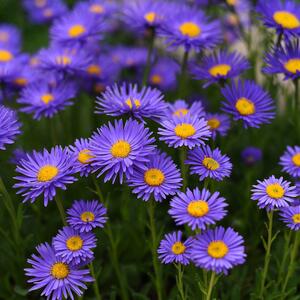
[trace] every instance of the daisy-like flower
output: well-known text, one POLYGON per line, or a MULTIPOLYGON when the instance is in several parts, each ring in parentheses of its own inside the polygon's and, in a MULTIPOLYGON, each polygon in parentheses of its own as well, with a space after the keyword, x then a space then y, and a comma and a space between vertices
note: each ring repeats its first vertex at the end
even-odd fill
POLYGON ((191 256, 191 247, 193 243, 193 238, 191 237, 184 241, 182 241, 182 231, 176 231, 165 235, 163 239, 161 240, 160 245, 157 251, 159 258, 164 264, 179 263, 183 265, 188 265, 191 259, 190 254, 191 256))
POLYGON ((14 49, 19 50, 21 45, 21 35, 20 31, 16 26, 9 24, 1 24, 0 27, 0 47, 2 47, 2 46, 14 49))
POLYGON ((274 118, 275 114, 274 109, 275 109, 274 102, 268 93, 265 91, 258 85, 255 82, 246 80, 244 83, 240 81, 236 84, 226 85, 221 91, 226 100, 227 101, 223 101, 223 110, 228 113, 232 115, 234 120, 242 120, 245 128, 252 127, 258 128, 261 124, 268 123, 274 118))
POLYGON ((298 204, 297 206, 293 206, 285 207, 281 209, 279 214, 281 218, 281 219, 287 226, 293 230, 298 231, 300 228, 300 207, 298 204))
POLYGON ((33 114, 33 119, 40 119, 44 117, 50 118, 64 108, 73 104, 72 99, 75 97, 77 90, 76 86, 71 82, 62 81, 58 81, 54 83, 46 81, 39 81, 31 84, 22 90, 21 97, 16 101, 24 106, 20 110, 26 113, 33 114))
POLYGON ((134 120, 129 119, 124 124, 122 120, 115 120, 114 124, 110 123, 101 127, 93 135, 90 142, 90 147, 91 155, 94 156, 92 160, 92 167, 100 172, 98 176, 105 174, 104 181, 112 180, 114 183, 118 176, 121 184, 123 181, 123 176, 129 177, 132 175, 134 167, 145 169, 145 163, 149 161, 148 156, 154 151, 155 147, 153 144, 155 140, 151 135, 151 132, 141 124, 134 120))
POLYGON ((288 146, 286 150, 282 156, 280 158, 280 164, 283 168, 283 170, 293 177, 300 177, 300 146, 293 146, 295 147, 288 146))
POLYGON ((215 139, 218 133, 221 136, 226 136, 227 133, 230 127, 230 120, 228 116, 224 114, 220 114, 216 113, 215 114, 209 113, 207 114, 206 114, 205 118, 209 127, 209 129, 212 133, 212 138, 215 139))
POLYGON ((89 201, 81 200, 75 200, 71 208, 67 210, 67 221, 70 226, 76 230, 80 232, 87 232, 91 231, 95 228, 100 227, 98 228, 103 228, 107 220, 107 209, 103 205, 103 204, 96 200, 89 201))
POLYGON ((251 199, 257 201, 260 209, 265 208, 269 211, 271 211, 278 208, 285 207, 289 206, 299 194, 296 191, 296 187, 292 186, 290 182, 286 181, 281 176, 278 180, 274 175, 262 181, 257 180, 258 184, 253 186, 251 199))
POLYGON ((188 114, 192 116, 197 116, 200 118, 205 116, 205 112, 202 104, 201 101, 195 101, 190 105, 184 100, 176 100, 173 104, 169 104, 169 113, 168 118, 176 116, 177 117, 183 117, 188 114))
POLYGON ((191 166, 190 174, 198 174, 201 181, 207 178, 211 178, 215 180, 220 181, 224 179, 225 177, 229 177, 231 173, 232 165, 228 156, 222 155, 221 151, 217 148, 213 150, 208 146, 204 146, 202 147, 198 147, 188 151, 186 163, 191 166))
POLYGON ((161 153, 157 151, 157 152, 149 157, 150 161, 146 162, 143 169, 139 169, 135 168, 134 172, 128 181, 129 186, 133 187, 133 193, 138 195, 136 196, 142 199, 147 202, 152 194, 156 201, 160 202, 164 199, 169 195, 174 195, 180 188, 182 184, 181 182, 182 180, 180 172, 177 167, 174 163, 172 159, 165 154, 167 153, 161 153))
POLYGON ((20 130, 21 124, 18 120, 16 112, 2 105, 0 105, 0 150, 5 150, 7 144, 13 144, 16 138, 16 136, 20 134, 21 132, 20 130))
POLYGON ((123 68, 135 68, 140 67, 145 65, 147 60, 147 48, 135 47, 118 46, 112 49, 111 50, 111 54, 113 62, 123 68))
POLYGON ((70 184, 78 180, 73 176, 74 172, 73 170, 74 160, 68 149, 64 149, 60 146, 56 146, 49 151, 45 149, 41 152, 32 151, 34 152, 31 154, 27 154, 26 159, 22 159, 17 166, 16 171, 19 175, 14 178, 19 182, 14 185, 14 187, 19 189, 16 194, 21 194, 24 198, 23 202, 30 201, 32 204, 40 195, 44 195, 44 206, 47 206, 49 201, 50 201, 55 197, 57 188, 65 190, 67 184, 70 184))
POLYGON ((207 124, 207 122, 204 118, 200 118, 197 116, 193 116, 189 114, 181 117, 174 116, 170 119, 167 119, 161 122, 162 128, 159 128, 158 132, 160 136, 160 140, 165 141, 169 147, 173 147, 175 148, 179 147, 186 146, 191 149, 196 146, 203 145, 208 138, 211 137, 211 133, 207 124))
POLYGON ((197 187, 193 190, 187 189, 186 193, 180 192, 172 199, 170 203, 171 209, 169 209, 169 213, 175 221, 177 225, 182 225, 186 224, 191 227, 192 230, 198 229, 205 229, 207 225, 214 224, 225 216, 227 212, 226 208, 227 204, 225 201, 225 198, 219 196, 220 194, 219 192, 211 193, 208 190, 204 189, 200 191, 197 187))
POLYGON ((285 44, 285 46, 274 48, 271 52, 266 54, 265 61, 267 66, 263 68, 263 71, 268 74, 278 74, 283 73, 286 79, 290 79, 294 80, 300 77, 300 44, 298 40, 297 41, 289 42, 285 44))
POLYGON ((79 296, 83 295, 82 289, 83 290, 87 289, 86 282, 92 282, 93 280, 89 273, 89 269, 80 269, 64 262, 63 263, 61 258, 57 256, 53 248, 47 243, 36 246, 39 255, 33 254, 31 258, 26 261, 33 266, 25 269, 26 276, 31 278, 27 281, 34 286, 28 291, 35 291, 33 290, 43 289, 41 296, 45 296, 48 299, 57 299, 57 300, 69 297, 74 300, 73 292, 74 293, 79 296))
POLYGON ((162 118, 165 117, 165 113, 167 109, 167 105, 163 98, 163 96, 159 90, 147 87, 144 87, 140 90, 138 90, 138 86, 130 84, 128 85, 124 83, 123 85, 119 86, 116 83, 113 87, 108 87, 105 91, 101 96, 97 98, 96 105, 96 113, 107 114, 113 116, 120 116, 124 114, 128 114, 132 116, 141 120, 144 118, 149 118, 158 121, 162 118))
POLYGON ((116 11, 117 7, 117 4, 109 0, 92 0, 88 1, 84 1, 80 2, 75 5, 74 10, 79 11, 85 10, 91 17, 101 18, 99 17, 105 18, 112 17, 112 14, 116 11))
POLYGON ((282 0, 265 1, 261 0, 258 2, 257 9, 258 13, 260 14, 265 26, 275 29, 278 35, 283 35, 287 38, 295 37, 299 36, 300 32, 300 5, 294 1, 290 0, 280 1, 282 0))
POLYGON ((204 58, 201 65, 192 67, 192 71, 196 79, 206 81, 204 88, 214 83, 224 83, 228 79, 234 78, 242 73, 251 67, 247 59, 240 54, 236 52, 230 53, 226 51, 220 51, 204 58))
POLYGON ((63 229, 59 230, 58 234, 53 238, 53 246, 56 252, 57 256, 61 257, 63 262, 75 264, 75 265, 84 262, 89 259, 93 258, 93 253, 92 249, 96 247, 96 239, 95 235, 91 232, 81 232, 71 227, 64 227, 63 229))
POLYGON ((241 156, 243 160, 246 165, 253 165, 258 162, 262 159, 262 150, 259 148, 251 146, 247 147, 242 151, 241 156))
POLYGON ((222 38, 221 28, 219 22, 215 21, 210 22, 206 16, 202 11, 185 6, 187 5, 183 5, 178 8, 176 12, 171 16, 162 24, 160 34, 166 38, 166 43, 174 47, 183 46, 187 52, 191 49, 198 51, 205 49, 210 49, 216 46, 220 42, 222 38))
POLYGON ((218 227, 206 231, 202 234, 200 234, 194 239, 191 250, 191 257, 196 266, 219 273, 227 274, 228 270, 236 266, 244 263, 246 255, 245 252, 244 241, 242 237, 230 227, 226 229, 223 227, 218 227))

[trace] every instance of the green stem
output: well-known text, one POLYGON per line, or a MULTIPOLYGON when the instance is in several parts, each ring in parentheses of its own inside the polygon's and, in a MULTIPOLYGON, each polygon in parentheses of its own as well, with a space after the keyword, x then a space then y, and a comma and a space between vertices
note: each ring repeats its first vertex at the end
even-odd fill
POLYGON ((157 294, 157 296, 158 300, 162 300, 163 299, 162 294, 162 282, 161 269, 158 263, 157 258, 157 254, 158 238, 156 230, 155 216, 154 215, 155 203, 153 198, 152 197, 149 201, 148 209, 149 223, 149 227, 151 235, 151 246, 152 260, 155 276, 155 283, 157 294))
POLYGON ((100 201, 104 204, 104 197, 99 186, 97 179, 94 173, 92 176, 92 178, 93 182, 96 189, 96 192, 98 196, 100 201))
POLYGON ((289 230, 285 232, 285 242, 284 246, 283 257, 279 268, 278 275, 277 283, 281 283, 285 276, 284 275, 285 268, 289 254, 290 241, 291 241, 292 234, 292 230, 289 230))
POLYGON ((93 262, 91 262, 90 265, 89 264, 91 274, 94 279, 93 288, 94 288, 94 292, 96 296, 96 299, 98 300, 102 300, 102 298, 100 292, 98 283, 94 268, 93 262))
POLYGON ((56 204, 60 214, 61 219, 65 227, 67 225, 66 220, 66 218, 64 208, 62 203, 61 198, 58 193, 57 195, 56 193, 55 200, 56 204))
POLYGON ((179 85, 178 98, 182 98, 186 96, 186 90, 187 70, 188 62, 189 50, 185 50, 181 66, 181 71, 179 79, 179 85))
POLYGON ((151 33, 148 49, 147 60, 146 65, 143 76, 142 86, 145 86, 147 84, 149 75, 150 74, 151 64, 151 60, 153 52, 154 47, 155 35, 154 31, 152 29, 150 35, 151 33))
POLYGON ((212 295, 214 284, 215 286, 215 279, 216 273, 214 272, 212 272, 208 288, 206 298, 206 300, 210 300, 212 295))
POLYGON ((184 290, 183 279, 184 271, 184 267, 179 263, 180 264, 175 264, 175 266, 177 270, 176 283, 179 294, 181 300, 186 300, 186 295, 184 290))
POLYGON ((269 222, 268 225, 267 230, 268 228, 268 234, 266 248, 266 252, 265 257, 264 266, 261 279, 260 287, 259 298, 262 300, 265 289, 265 284, 267 276, 269 265, 270 260, 271 256, 271 248, 273 240, 272 234, 273 218, 273 211, 267 213, 269 222))
POLYGON ((183 187, 182 185, 183 191, 186 189, 187 185, 187 167, 185 163, 187 150, 185 146, 183 146, 182 148, 181 146, 180 153, 181 170, 183 181, 183 187))

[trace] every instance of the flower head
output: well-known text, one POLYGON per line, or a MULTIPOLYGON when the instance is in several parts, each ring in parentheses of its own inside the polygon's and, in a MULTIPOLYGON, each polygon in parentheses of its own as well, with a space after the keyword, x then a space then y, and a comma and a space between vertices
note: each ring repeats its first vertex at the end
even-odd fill
POLYGON ((298 231, 300 228, 300 206, 298 205, 296 206, 292 206, 281 208, 279 213, 282 221, 290 228, 293 230, 298 231))
POLYGON ((209 127, 209 129, 212 133, 212 138, 215 139, 218 133, 221 136, 226 136, 227 133, 230 128, 230 120, 228 116, 224 114, 220 114, 214 113, 215 114, 209 113, 207 114, 206 114, 205 118, 209 127))
POLYGON ((85 11, 91 17, 101 18, 101 17, 106 19, 110 17, 114 14, 117 8, 117 4, 112 1, 108 0, 91 0, 87 1, 81 1, 76 4, 74 10, 79 11, 85 11))
POLYGON ((241 156, 243 160, 246 165, 252 165, 258 162, 262 159, 262 151, 260 148, 249 146, 250 147, 246 147, 241 153, 241 156))
POLYGON ((0 47, 4 46, 5 47, 14 49, 19 50, 21 46, 21 35, 20 31, 16 26, 9 24, 3 24, 3 22, 0 26, 0 47))
POLYGON ((295 177, 300 177, 300 146, 293 146, 295 147, 288 146, 286 150, 280 159, 280 164, 283 168, 283 171, 287 172, 290 176, 295 177))
POLYGON ((112 49, 111 52, 113 62, 123 68, 129 68, 131 69, 140 67, 145 65, 147 60, 147 50, 146 48, 138 47, 131 47, 125 46, 121 45, 123 46, 118 46, 112 49))
POLYGON ((189 104, 184 100, 179 100, 181 99, 177 100, 172 104, 169 104, 169 111, 170 111, 167 117, 170 118, 177 116, 175 117, 181 118, 188 114, 192 116, 196 116, 200 118, 205 116, 205 112, 201 101, 195 101, 190 104, 189 104))

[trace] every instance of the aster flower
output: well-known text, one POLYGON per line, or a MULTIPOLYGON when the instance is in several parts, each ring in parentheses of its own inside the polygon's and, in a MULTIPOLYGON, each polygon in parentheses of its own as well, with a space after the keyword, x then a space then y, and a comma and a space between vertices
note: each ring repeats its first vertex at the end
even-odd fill
POLYGON ((187 189, 186 193, 180 192, 171 200, 170 204, 171 208, 168 212, 175 221, 177 225, 182 225, 186 224, 191 227, 192 230, 198 229, 206 229, 206 226, 213 224, 222 219, 227 213, 226 209, 227 203, 225 202, 225 198, 219 196, 220 194, 219 192, 211 193, 208 190, 204 189, 200 191, 197 187, 193 190, 187 189))
POLYGON ((231 173, 232 165, 228 156, 222 155, 221 151, 217 148, 213 150, 208 146, 204 146, 202 147, 198 147, 188 151, 187 159, 185 163, 191 165, 191 169, 190 173, 199 175, 201 181, 207 178, 211 178, 215 180, 220 181, 224 179, 225 177, 229 177, 231 173))
POLYGON ((145 65, 147 60, 147 48, 135 47, 118 46, 112 49, 111 50, 111 54, 113 62, 123 68, 135 68, 140 67, 145 65))
POLYGON ((21 133, 20 129, 21 125, 18 120, 17 115, 14 111, 2 105, 0 105, 0 150, 5 150, 7 144, 13 144, 15 140, 17 135, 21 133))
POLYGON ((100 172, 98 176, 105 174, 104 181, 112 180, 114 183, 118 176, 121 184, 123 181, 123 176, 129 177, 132 175, 134 167, 145 169, 145 163, 149 161, 148 156, 154 151, 155 147, 152 142, 156 141, 151 136, 150 130, 136 121, 131 119, 123 123, 123 120, 115 120, 113 124, 109 123, 101 127, 93 135, 90 142, 90 147, 91 155, 94 156, 92 160, 92 167, 100 172))
POLYGON ((73 103, 71 99, 74 98, 77 92, 77 88, 75 86, 72 82, 64 81, 59 81, 53 84, 50 82, 43 80, 38 81, 40 82, 35 82, 29 85, 21 91, 21 97, 16 101, 24 106, 20 110, 26 113, 33 114, 33 119, 40 119, 43 117, 51 118, 52 117, 61 110, 68 106, 72 105, 73 103))
POLYGON ((163 23, 160 33, 162 37, 166 38, 166 43, 174 47, 183 46, 187 52, 192 49, 199 51, 205 48, 210 49, 216 46, 221 40, 221 36, 222 36, 220 24, 219 22, 215 21, 210 22, 206 16, 203 12, 196 9, 190 8, 184 5, 183 5, 178 8, 177 12, 176 12, 163 23))
POLYGON ((257 201, 259 208, 265 208, 269 211, 279 208, 288 206, 295 200, 293 199, 299 195, 296 191, 296 187, 292 186, 290 182, 286 181, 281 176, 278 180, 274 175, 262 181, 257 181, 258 184, 253 186, 251 199, 257 201))
POLYGON ((206 231, 202 234, 197 235, 192 245, 191 252, 191 257, 196 266, 219 273, 227 274, 229 269, 233 268, 233 267, 244 263, 246 255, 245 252, 244 241, 242 237, 230 227, 226 229, 223 227, 218 227, 206 231))
POLYGON ((248 147, 247 147, 242 151, 241 156, 245 164, 250 165, 252 165, 256 163, 262 159, 262 150, 259 148, 250 146, 248 147))
POLYGON ((16 170, 19 175, 14 178, 19 182, 14 185, 14 187, 19 189, 16 194, 21 194, 24 198, 23 202, 31 201, 32 204, 40 195, 44 195, 44 206, 48 206, 48 201, 51 201, 55 197, 57 188, 65 190, 67 185, 72 183, 77 180, 73 175, 74 171, 73 170, 74 159, 69 152, 70 151, 59 146, 55 146, 49 151, 45 149, 41 152, 32 151, 34 152, 31 154, 27 154, 26 159, 22 159, 17 166, 16 170))
POLYGON ((38 72, 28 64, 24 65, 20 62, 19 68, 17 67, 11 75, 11 77, 9 80, 9 85, 10 85, 15 89, 21 90, 33 82, 39 79, 40 79, 38 72))
POLYGON ((205 116, 205 112, 202 104, 201 101, 195 101, 190 105, 184 100, 176 100, 173 104, 169 104, 169 110, 170 112, 168 117, 172 117, 174 116, 179 117, 183 117, 188 114, 192 116, 196 116, 200 118, 205 116))
POLYGON ((230 120, 228 116, 224 114, 215 114, 210 113, 206 114, 205 118, 209 127, 209 129, 212 133, 212 138, 215 139, 218 133, 221 136, 226 136, 227 133, 230 127, 230 120))
POLYGON ((206 57, 202 60, 201 65, 192 67, 192 71, 196 79, 206 81, 204 88, 214 83, 222 83, 229 79, 233 78, 241 74, 246 70, 250 68, 250 65, 247 59, 237 52, 232 52, 230 53, 226 51, 220 51, 218 52, 206 57))
POLYGON ((40 245, 36 248, 39 254, 38 256, 33 253, 32 258, 28 259, 28 263, 33 266, 25 269, 26 275, 31 278, 27 281, 34 286, 29 291, 40 289, 43 289, 41 296, 44 296, 50 299, 58 300, 69 297, 74 300, 73 292, 74 293, 79 296, 83 295, 82 289, 87 289, 86 282, 92 282, 93 280, 89 273, 88 269, 81 270, 69 264, 63 262, 55 253, 54 249, 47 243, 40 245))
POLYGON ((123 85, 119 86, 116 84, 111 87, 107 87, 104 93, 102 93, 101 97, 98 97, 96 103, 96 113, 107 114, 113 116, 120 116, 124 114, 128 114, 132 116, 141 120, 144 118, 149 118, 158 121, 165 116, 165 112, 167 108, 167 104, 166 104, 160 91, 148 87, 144 87, 139 91, 137 85, 127 84, 123 83, 123 85))
POLYGON ((298 205, 296 206, 292 206, 281 208, 280 211, 279 216, 280 214, 281 219, 287 226, 293 230, 298 231, 300 228, 300 206, 298 205))
POLYGON ((17 148, 12 151, 12 157, 11 155, 9 162, 10 160, 10 163, 14 164, 14 165, 19 163, 22 159, 26 158, 27 153, 21 148, 17 148))
POLYGON ((174 116, 169 120, 167 119, 161 122, 162 128, 159 128, 158 132, 160 136, 160 140, 165 141, 169 147, 173 147, 175 148, 179 147, 186 146, 191 149, 196 146, 203 145, 205 142, 211 135, 207 122, 204 118, 198 118, 198 116, 192 116, 189 114, 181 117, 174 116))
POLYGON ((14 49, 19 50, 21 46, 21 35, 20 31, 16 26, 9 24, 0 24, 0 47, 4 46, 5 47, 14 49))
POLYGON ((286 150, 280 159, 280 164, 283 168, 283 170, 293 177, 300 177, 300 147, 298 146, 293 146, 295 147, 288 146, 286 150))
POLYGON ((288 0, 283 1, 279 0, 267 1, 259 0, 257 7, 257 11, 261 16, 262 21, 263 21, 265 26, 275 29, 278 35, 284 35, 288 39, 292 37, 297 37, 300 33, 300 5, 294 1, 288 0))
POLYGON ((226 85, 221 91, 226 100, 227 101, 223 101, 223 110, 228 113, 232 115, 234 120, 242 120, 245 128, 252 127, 258 128, 261 124, 268 123, 274 118, 275 114, 274 109, 275 109, 273 101, 269 94, 265 91, 258 85, 255 82, 246 80, 244 83, 240 81, 236 84, 226 85))
POLYGON ((182 179, 180 175, 180 172, 170 157, 168 157, 165 153, 161 153, 157 151, 157 152, 149 157, 149 162, 146 162, 143 169, 139 169, 135 168, 133 174, 128 180, 128 185, 133 187, 133 193, 138 195, 136 196, 142 199, 147 202, 152 194, 156 201, 160 202, 164 199, 169 195, 174 195, 178 191, 182 184, 181 183, 182 179))
POLYGON ((87 232, 92 231, 95 227, 103 228, 107 220, 106 213, 107 215, 107 209, 103 205, 103 204, 96 200, 89 201, 81 200, 75 200, 71 208, 67 210, 67 221, 70 226, 76 230, 80 232, 87 232))
POLYGON ((298 40, 293 42, 289 42, 285 44, 285 46, 274 48, 271 52, 266 54, 265 61, 267 66, 263 68, 263 71, 268 74, 278 74, 283 73, 286 79, 290 79, 294 80, 300 77, 300 44, 298 40))
POLYGON ((74 10, 79 11, 84 11, 92 17, 101 18, 99 17, 106 18, 112 17, 112 14, 116 11, 117 7, 117 4, 109 0, 89 0, 91 1, 87 1, 83 2, 83 1, 79 2, 75 5, 74 10))
POLYGON ((62 261, 66 263, 78 264, 84 262, 89 259, 93 258, 93 253, 92 249, 96 247, 96 238, 94 234, 90 232, 81 232, 70 227, 64 227, 63 229, 59 230, 58 234, 54 237, 53 242, 53 246, 56 252, 57 256, 61 257, 62 261))
POLYGON ((193 242, 193 238, 189 237, 186 241, 182 241, 182 231, 176 231, 165 235, 163 239, 161 240, 160 245, 157 251, 159 256, 159 259, 165 264, 175 263, 179 263, 183 265, 188 265, 190 262, 191 247, 193 242))

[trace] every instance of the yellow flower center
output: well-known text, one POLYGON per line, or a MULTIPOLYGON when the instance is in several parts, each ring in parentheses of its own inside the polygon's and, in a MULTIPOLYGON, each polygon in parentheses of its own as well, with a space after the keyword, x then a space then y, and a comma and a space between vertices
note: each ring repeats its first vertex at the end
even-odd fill
POLYGON ((227 4, 233 6, 237 4, 238 0, 226 0, 227 4))
POLYGON ((9 38, 9 34, 5 31, 0 31, 0 41, 3 42, 7 42, 9 38))
POLYGON ((196 133, 196 130, 193 125, 186 123, 182 123, 177 125, 174 130, 176 135, 181 138, 184 139, 185 139, 192 136, 196 133))
POLYGON ((210 157, 205 157, 202 162, 204 166, 208 169, 213 171, 219 168, 220 166, 218 162, 217 161, 210 157))
POLYGON ((86 29, 85 31, 84 25, 83 27, 81 24, 78 24, 74 25, 69 29, 68 34, 70 37, 75 38, 80 36, 84 33, 85 33, 86 29))
POLYGON ((70 57, 63 55, 65 56, 57 56, 56 59, 56 63, 60 65, 64 65, 63 66, 67 65, 71 63, 71 61, 70 57))
POLYGON ((209 69, 209 73, 214 77, 221 76, 226 76, 231 69, 231 66, 226 64, 219 64, 214 66, 209 69))
POLYGON ((295 154, 292 158, 293 163, 297 166, 300 167, 300 153, 296 153, 298 154, 295 154))
POLYGON ((59 279, 63 279, 67 277, 69 273, 69 268, 67 264, 60 262, 56 263, 54 263, 51 268, 51 274, 54 278, 59 279))
POLYGON ((10 52, 6 50, 0 50, 0 62, 7 62, 13 59, 13 54, 10 52))
POLYGON ((210 256, 217 259, 222 258, 228 253, 228 246, 222 241, 212 241, 209 245, 207 251, 210 256))
POLYGON ((33 57, 29 60, 31 61, 29 62, 31 66, 35 66, 39 64, 39 59, 37 57, 33 57))
POLYGON ((48 8, 44 10, 43 13, 44 16, 49 18, 53 16, 53 10, 49 8, 48 8))
POLYGON ((154 168, 150 168, 152 169, 149 169, 145 172, 144 177, 145 182, 150 186, 159 186, 164 182, 165 178, 164 174, 160 169, 154 168))
POLYGON ((128 156, 131 150, 131 146, 130 145, 127 141, 123 140, 120 140, 118 141, 112 145, 111 149, 111 153, 113 157, 118 158, 124 158, 128 156))
POLYGON ((294 29, 300 27, 300 22, 298 18, 293 14, 287 11, 278 11, 273 14, 273 18, 276 23, 280 25, 284 28, 289 29, 294 29))
POLYGON ((235 107, 240 114, 243 115, 251 115, 255 113, 255 107, 254 103, 250 100, 243 97, 239 99, 238 99, 235 105, 235 107))
POLYGON ((179 255, 184 253, 186 248, 184 244, 181 242, 175 242, 172 247, 172 251, 175 255, 179 255))
POLYGON ((59 171, 57 167, 52 165, 46 165, 42 167, 41 167, 38 172, 37 176, 37 180, 41 182, 45 182, 50 181, 57 176, 57 175, 59 171))
POLYGON ((177 110, 172 114, 179 117, 181 116, 185 116, 189 111, 189 110, 185 108, 182 108, 177 110))
POLYGON ((292 218, 294 223, 299 224, 300 222, 300 214, 294 214, 292 218))
POLYGON ((92 212, 86 211, 87 212, 83 212, 80 217, 83 222, 91 222, 95 220, 95 216, 92 212))
POLYGON ((207 123, 211 130, 213 130, 219 128, 220 124, 220 121, 216 118, 212 118, 208 120, 207 123))
POLYGON ((89 66, 88 65, 87 72, 88 74, 93 75, 100 75, 102 71, 100 67, 100 66, 93 64, 89 66))
POLYGON ((25 86, 28 82, 26 78, 18 77, 20 78, 16 78, 14 81, 14 83, 18 85, 19 86, 25 86))
POLYGON ((90 159, 91 159, 95 156, 91 155, 91 154, 90 150, 86 149, 81 150, 78 154, 77 159, 80 163, 85 164, 86 164, 90 163, 90 159))
MULTIPOLYGON (((125 102, 129 107, 131 110, 133 106, 132 101, 129 97, 125 102)), ((134 99, 133 101, 134 103, 136 108, 139 108, 141 105, 140 101, 138 99, 134 99)))
POLYGON ((186 22, 182 24, 181 25, 179 29, 182 34, 182 35, 187 36, 191 38, 195 38, 199 36, 201 33, 201 28, 196 24, 192 22, 186 22))
POLYGON ((297 74, 295 73, 300 72, 300 59, 296 58, 292 59, 289 59, 284 65, 285 69, 290 72, 294 74, 297 74))
POLYGON ((144 15, 144 19, 149 23, 153 23, 155 20, 157 16, 155 12, 150 12, 144 15))
POLYGON ((47 4, 47 0, 35 0, 35 5, 38 7, 42 7, 46 5, 47 4))
POLYGON ((282 198, 285 192, 284 188, 279 184, 277 183, 273 183, 275 184, 271 184, 266 187, 266 191, 268 195, 272 198, 277 199, 282 198))
POLYGON ((98 4, 94 4, 90 6, 90 12, 97 14, 100 14, 104 12, 104 7, 102 5, 98 4))
POLYGON ((160 75, 156 74, 152 75, 150 80, 152 83, 153 84, 160 84, 162 81, 162 77, 160 75))
POLYGON ((54 99, 53 95, 49 93, 47 93, 41 96, 41 100, 46 104, 48 104, 48 103, 53 101, 54 99))
POLYGON ((207 202, 202 200, 197 200, 195 201, 191 201, 188 206, 187 209, 188 212, 191 216, 196 217, 201 217, 206 215, 209 211, 209 207, 207 202))
POLYGON ((73 236, 69 238, 68 238, 66 242, 66 244, 67 248, 71 251, 77 251, 81 249, 83 245, 83 241, 81 237, 79 236, 73 236))

